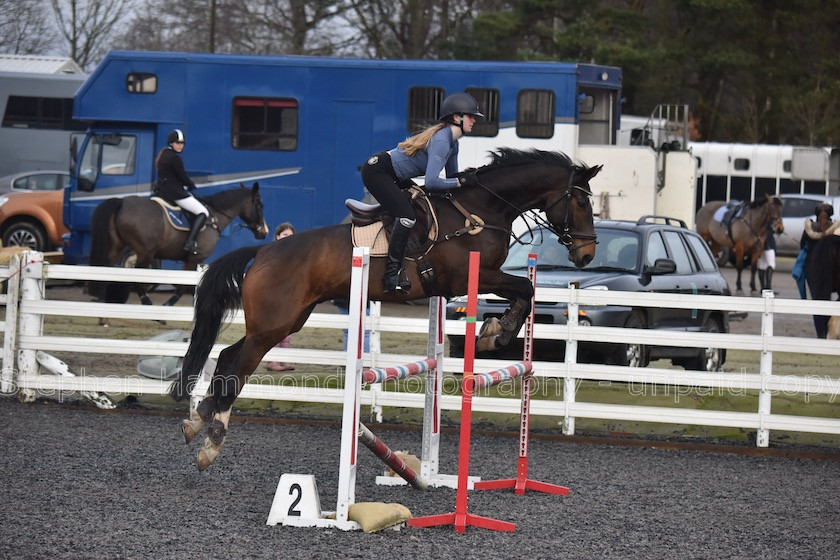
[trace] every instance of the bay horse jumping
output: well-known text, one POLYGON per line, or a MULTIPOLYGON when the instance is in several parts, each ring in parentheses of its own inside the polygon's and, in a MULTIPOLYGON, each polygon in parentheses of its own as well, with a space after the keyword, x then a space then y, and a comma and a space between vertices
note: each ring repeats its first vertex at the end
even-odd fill
POLYGON ((755 280, 757 262, 763 251, 769 227, 776 233, 782 233, 784 229, 782 218, 783 209, 781 199, 766 195, 746 205, 741 215, 733 220, 730 229, 713 218, 717 210, 727 203, 723 201, 713 201, 706 204, 697 212, 695 222, 697 231, 709 245, 713 255, 718 255, 722 248, 734 249, 734 264, 737 270, 736 295, 743 295, 741 273, 746 264, 745 257, 749 259, 751 274, 750 286, 752 295, 758 295, 755 280))
MULTIPOLYGON (((543 210, 549 227, 569 249, 569 260, 581 269, 593 259, 596 240, 589 182, 602 168, 574 165, 567 155, 558 152, 524 151, 503 148, 491 154, 492 162, 475 170, 479 185, 424 195, 437 219, 438 236, 428 244, 421 266, 409 259, 405 270, 412 287, 406 294, 384 294, 380 279, 384 273, 385 257, 371 258, 369 298, 384 301, 408 301, 439 295, 449 298, 466 294, 469 251, 480 251, 479 293, 494 293, 512 302, 500 321, 484 322, 478 347, 485 350, 505 346, 516 336, 530 311, 533 289, 528 279, 507 274, 499 270, 507 256, 513 220, 528 211, 543 210)), ((349 297, 352 255, 351 224, 343 224, 308 230, 270 244, 238 249, 212 262, 196 289, 194 328, 180 375, 173 383, 169 394, 178 401, 189 395, 211 351, 225 316, 240 307, 245 311, 246 336, 221 352, 207 393, 181 429, 188 444, 207 422, 209 434, 197 456, 198 469, 203 471, 216 459, 224 443, 232 404, 266 352, 286 336, 300 330, 318 302, 349 297)))
MULTIPOLYGON (((198 199, 207 207, 210 215, 206 226, 197 236, 198 254, 188 254, 182 249, 188 232, 173 227, 166 216, 166 210, 158 203, 148 197, 132 196, 105 200, 94 211, 91 224, 91 247, 90 264, 94 266, 111 266, 122 262, 130 252, 136 254, 136 268, 149 268, 155 259, 184 260, 184 270, 193 270, 212 253, 224 229, 237 217, 241 219, 257 239, 264 239, 269 232, 263 216, 263 204, 259 192, 259 184, 255 182, 250 189, 242 185, 198 199)), ((109 303, 125 303, 128 297, 129 283, 90 282, 88 288, 89 293, 109 303)), ((174 305, 188 288, 177 285, 175 292, 164 305, 174 305)), ((139 284, 134 286, 143 304, 151 304, 143 285, 139 284)))

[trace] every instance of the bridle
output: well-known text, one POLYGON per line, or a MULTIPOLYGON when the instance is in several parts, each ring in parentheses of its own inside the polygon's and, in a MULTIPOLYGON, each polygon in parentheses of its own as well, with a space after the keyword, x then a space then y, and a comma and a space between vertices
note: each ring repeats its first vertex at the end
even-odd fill
MULTIPOLYGON (((260 220, 259 223, 253 224, 249 223, 243 219, 244 226, 235 221, 240 217, 238 213, 234 215, 230 215, 226 212, 204 201, 203 202, 208 208, 225 217, 231 225, 236 224, 241 229, 242 227, 246 228, 256 236, 258 233, 262 224, 263 220, 260 220)), ((217 230, 221 235, 221 231, 215 218, 211 214, 211 218, 209 225, 217 230)), ((261 205, 259 202, 255 206, 261 205)))
MULTIPOLYGON (((520 214, 526 215, 538 225, 556 235, 559 242, 569 249, 572 254, 585 247, 591 244, 597 244, 596 235, 573 230, 569 227, 572 198, 574 191, 578 191, 592 197, 592 193, 589 189, 573 184, 575 171, 574 166, 570 172, 569 179, 567 185, 566 191, 555 200, 546 206, 543 212, 547 215, 549 210, 561 202, 565 201, 566 205, 562 231, 558 231, 556 227, 533 210, 529 210, 520 214), (574 245, 574 237, 588 240, 580 245, 574 245)), ((529 224, 529 229, 532 239, 534 236, 529 224)))

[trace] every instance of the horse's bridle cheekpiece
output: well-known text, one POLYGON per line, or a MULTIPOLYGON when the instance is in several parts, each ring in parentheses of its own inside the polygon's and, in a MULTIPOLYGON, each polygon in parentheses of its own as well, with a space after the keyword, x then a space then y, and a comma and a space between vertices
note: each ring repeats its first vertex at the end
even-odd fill
POLYGON ((580 191, 588 196, 592 196, 592 192, 584 187, 573 184, 575 171, 574 166, 570 172, 566 190, 564 194, 560 196, 553 202, 547 205, 544 211, 547 214, 549 210, 562 201, 566 202, 565 214, 563 222, 563 231, 559 232, 553 225, 536 214, 532 212, 531 218, 546 229, 557 235, 559 242, 574 252, 592 243, 597 243, 595 234, 585 233, 571 230, 569 226, 570 211, 572 202, 572 196, 574 190, 580 191), (589 240, 584 243, 574 247, 573 237, 589 240))

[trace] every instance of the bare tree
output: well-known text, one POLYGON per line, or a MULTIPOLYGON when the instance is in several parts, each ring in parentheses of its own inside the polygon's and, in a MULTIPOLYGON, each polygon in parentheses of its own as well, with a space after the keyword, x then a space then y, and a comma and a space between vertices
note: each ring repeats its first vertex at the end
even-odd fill
POLYGON ((352 16, 347 19, 360 33, 367 55, 376 58, 397 58, 408 59, 449 58, 449 52, 456 35, 467 30, 467 22, 471 21, 475 2, 471 0, 350 0, 353 9, 352 16))
POLYGON ((347 8, 347 0, 217 0, 211 3, 206 0, 181 0, 174 4, 168 0, 149 0, 115 44, 123 48, 150 50, 252 54, 294 54, 327 55, 339 52, 348 40, 347 33, 334 32, 333 24, 347 8), (216 15, 210 17, 213 7, 216 15))
POLYGON ((48 17, 43 0, 0 0, 0 51, 9 54, 44 54, 52 50, 56 42, 54 38, 54 31, 48 17))
POLYGON ((274 0, 258 0, 241 4, 241 8, 249 15, 241 19, 251 21, 264 35, 255 39, 255 52, 294 54, 325 55, 332 54, 341 49, 348 39, 329 24, 350 8, 345 0, 289 0, 281 2, 274 0))
POLYGON ((66 40, 70 55, 81 67, 88 69, 99 60, 110 45, 117 25, 125 19, 133 5, 133 0, 50 0, 60 35, 66 40))

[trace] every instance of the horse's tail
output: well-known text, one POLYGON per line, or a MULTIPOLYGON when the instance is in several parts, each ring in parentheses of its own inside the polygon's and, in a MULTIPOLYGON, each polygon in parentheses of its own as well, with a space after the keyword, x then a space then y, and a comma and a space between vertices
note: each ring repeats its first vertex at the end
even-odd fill
MULTIPOLYGON (((110 266, 114 264, 108 260, 112 243, 111 228, 114 217, 121 208, 124 200, 120 198, 111 198, 100 203, 94 211, 91 221, 91 243, 90 266, 110 266)), ((130 289, 130 284, 124 282, 116 283, 90 281, 86 284, 88 293, 101 300, 110 303, 123 303, 127 301, 130 289)))
POLYGON ((241 307, 242 283, 248 266, 261 246, 252 246, 238 249, 223 256, 212 263, 205 272, 196 288, 193 330, 190 342, 179 376, 172 384, 169 391, 170 396, 177 401, 184 399, 191 393, 215 342, 223 321, 231 313, 241 307))

